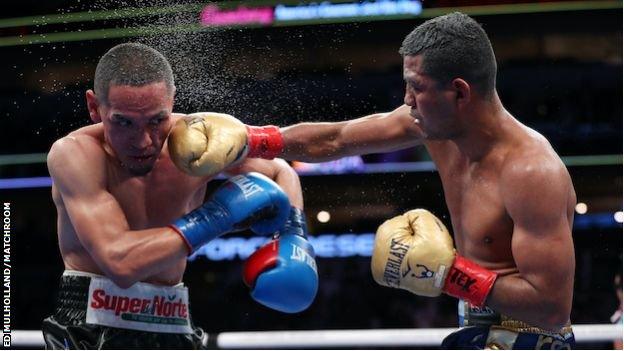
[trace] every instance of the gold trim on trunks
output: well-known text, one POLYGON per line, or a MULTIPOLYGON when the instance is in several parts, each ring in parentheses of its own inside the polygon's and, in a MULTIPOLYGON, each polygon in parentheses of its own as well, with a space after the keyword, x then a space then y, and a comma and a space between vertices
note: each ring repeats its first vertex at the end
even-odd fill
MULTIPOLYGON (((563 336, 572 333, 573 331, 569 323, 558 331, 553 331, 540 328, 498 313, 485 306, 481 309, 486 309, 485 313, 491 313, 500 317, 500 323, 485 324, 494 327, 500 327, 508 330, 517 332, 553 335, 558 334, 563 336)), ((471 311, 472 307, 469 302, 463 301, 464 326, 477 325, 475 322, 470 320, 471 311)))
POLYGON ((569 324, 557 331, 553 331, 544 329, 537 327, 532 326, 522 321, 516 320, 504 315, 501 315, 501 321, 500 326, 507 329, 519 332, 529 333, 544 334, 559 334, 564 335, 572 332, 572 328, 569 324))

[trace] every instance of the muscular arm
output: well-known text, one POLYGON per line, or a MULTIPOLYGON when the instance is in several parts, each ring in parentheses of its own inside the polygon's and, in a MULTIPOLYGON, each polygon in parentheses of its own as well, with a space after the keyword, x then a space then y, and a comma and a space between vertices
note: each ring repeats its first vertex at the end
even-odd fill
POLYGON ((302 123, 280 129, 284 140, 284 150, 282 155, 285 159, 312 162, 319 162, 337 159, 347 156, 373 153, 388 152, 414 146, 420 144, 420 131, 410 114, 410 106, 404 105, 391 112, 371 115, 350 121, 329 123, 302 123))
POLYGON ((173 230, 167 227, 135 231, 130 229, 124 213, 116 199, 106 188, 106 155, 96 140, 88 136, 70 136, 57 141, 52 147, 48 156, 48 167, 54 183, 62 198, 71 222, 81 244, 104 273, 119 286, 124 288, 164 270, 187 256, 187 250, 183 241, 173 230))
POLYGON ((573 244, 571 234, 572 209, 575 201, 572 185, 564 166, 550 159, 542 162, 531 162, 535 166, 525 165, 519 162, 509 170, 503 173, 502 191, 506 207, 514 223, 512 243, 512 253, 518 269, 518 273, 498 277, 487 301, 487 305, 502 313, 549 330, 556 330, 562 327, 569 319, 571 309, 575 263, 573 244))
POLYGON ((240 164, 227 170, 227 173, 232 174, 238 174, 250 172, 260 172, 276 182, 284 191, 287 195, 292 206, 303 209, 303 199, 300 181, 296 172, 282 159, 267 160, 261 159, 248 158, 240 164))

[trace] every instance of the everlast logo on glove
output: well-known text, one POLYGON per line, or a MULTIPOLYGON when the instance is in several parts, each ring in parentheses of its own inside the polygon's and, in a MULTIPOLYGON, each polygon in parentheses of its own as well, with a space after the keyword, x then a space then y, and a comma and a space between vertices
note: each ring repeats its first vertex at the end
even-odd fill
POLYGON ((238 186, 241 190, 246 198, 248 198, 254 194, 263 190, 259 185, 253 182, 245 176, 241 175, 230 178, 230 181, 238 186))
POLYGON ((390 250, 384 271, 383 278, 384 282, 389 286, 396 287, 400 287, 401 275, 401 266, 404 258, 410 247, 410 246, 403 243, 392 238, 390 245, 390 250))
POLYGON ((314 270, 316 273, 317 269, 317 266, 314 258, 304 249, 296 245, 292 244, 291 243, 292 248, 292 252, 290 258, 304 263, 314 270))
POLYGON ((113 327, 155 332, 174 333, 192 333, 190 324, 188 298, 188 291, 184 286, 174 287, 164 287, 143 283, 138 283, 127 289, 121 289, 109 280, 105 278, 91 278, 87 311, 86 322, 101 325, 113 327))

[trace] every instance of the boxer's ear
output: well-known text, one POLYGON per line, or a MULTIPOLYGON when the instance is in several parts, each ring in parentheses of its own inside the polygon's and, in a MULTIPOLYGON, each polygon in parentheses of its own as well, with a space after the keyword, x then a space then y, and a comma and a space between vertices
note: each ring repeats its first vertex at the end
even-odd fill
POLYGON ((98 123, 101 122, 101 117, 98 110, 100 103, 97 98, 93 90, 89 89, 90 90, 87 90, 85 95, 87 103, 87 107, 89 112, 90 118, 94 123, 98 123))
POLYGON ((471 97, 471 86, 464 80, 460 78, 454 78, 451 84, 456 93, 456 102, 459 107, 463 107, 467 105, 470 101, 471 97))

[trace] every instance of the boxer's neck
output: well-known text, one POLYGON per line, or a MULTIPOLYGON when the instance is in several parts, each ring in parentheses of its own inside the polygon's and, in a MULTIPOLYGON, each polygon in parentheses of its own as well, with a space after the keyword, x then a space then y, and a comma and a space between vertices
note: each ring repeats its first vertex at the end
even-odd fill
POLYGON ((497 94, 496 92, 490 100, 482 99, 478 99, 468 108, 464 117, 464 131, 459 137, 452 140, 457 146, 461 154, 468 158, 469 162, 478 162, 486 156, 499 145, 501 145, 510 136, 510 123, 515 119, 504 108, 497 94))

